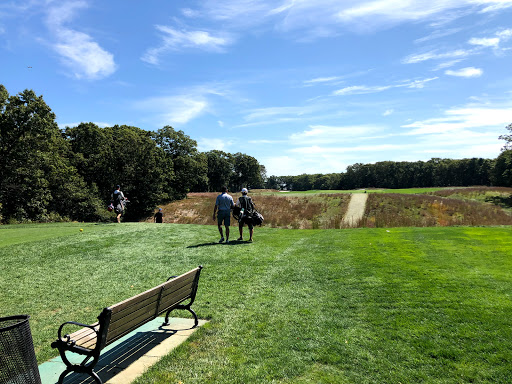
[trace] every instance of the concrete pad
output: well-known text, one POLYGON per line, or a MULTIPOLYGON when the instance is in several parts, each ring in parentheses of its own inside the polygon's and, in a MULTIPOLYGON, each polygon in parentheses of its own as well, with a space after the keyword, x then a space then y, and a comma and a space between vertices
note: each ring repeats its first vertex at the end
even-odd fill
MULTIPOLYGON (((188 338, 197 328, 192 328, 194 324, 194 319, 171 318, 167 327, 162 325, 164 318, 159 317, 120 339, 103 350, 95 370, 105 384, 129 384, 142 374, 146 370, 188 338)), ((59 356, 40 365, 39 368, 42 384, 56 384, 61 373, 65 370, 65 365, 59 356)), ((73 373, 65 377, 64 384, 78 384, 95 383, 88 375, 81 375, 73 373)), ((206 320, 199 320, 199 326, 205 325, 206 320)), ((68 357, 74 354, 68 353, 68 357)), ((79 355, 77 361, 81 361, 79 355)))

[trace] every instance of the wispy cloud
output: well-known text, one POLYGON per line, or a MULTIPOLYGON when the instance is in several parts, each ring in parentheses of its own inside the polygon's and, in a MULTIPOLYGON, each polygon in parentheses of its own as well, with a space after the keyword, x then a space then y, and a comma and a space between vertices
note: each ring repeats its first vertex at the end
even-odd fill
POLYGON ((308 80, 305 80, 303 83, 308 86, 312 85, 321 84, 329 84, 341 82, 340 81, 344 78, 340 76, 332 76, 330 77, 321 77, 308 80))
POLYGON ((475 46, 492 48, 496 50, 500 49, 500 45, 512 38, 512 29, 505 29, 495 33, 493 37, 474 37, 469 40, 468 43, 475 46))
POLYGON ((467 67, 457 70, 446 70, 445 73, 447 75, 459 77, 464 77, 469 78, 476 77, 480 77, 483 73, 482 69, 477 68, 473 67, 467 67))
POLYGON ((165 125, 184 124, 204 113, 209 108, 209 102, 203 97, 200 98, 196 95, 182 95, 178 96, 172 96, 154 97, 135 103, 135 107, 147 113, 155 113, 159 125, 165 125))
POLYGON ((332 93, 335 96, 342 96, 358 94, 363 94, 376 93, 388 90, 394 88, 423 88, 425 84, 431 81, 438 79, 438 77, 433 77, 431 78, 422 79, 414 80, 407 80, 400 83, 388 85, 372 86, 362 85, 350 86, 337 90, 332 93))
POLYGON ((458 132, 472 130, 501 129, 510 123, 510 117, 512 114, 512 105, 507 105, 492 107, 485 105, 469 105, 465 107, 449 109, 444 112, 444 116, 418 121, 402 126, 404 128, 412 128, 405 134, 410 135, 426 135, 450 132, 458 132))
POLYGON ((184 49, 197 49, 215 52, 223 52, 225 48, 233 43, 233 38, 225 34, 219 34, 215 35, 209 31, 199 30, 178 30, 171 27, 158 25, 154 27, 161 33, 162 39, 161 45, 155 48, 149 48, 142 57, 142 60, 151 64, 158 64, 161 55, 171 51, 178 51, 184 49))
POLYGON ((409 55, 401 61, 406 64, 411 64, 423 62, 429 60, 435 60, 458 59, 462 59, 467 57, 475 53, 477 51, 473 50, 458 49, 451 51, 440 53, 435 51, 431 51, 423 53, 409 55))
MULTIPOLYGON (((172 90, 173 94, 169 95, 150 97, 133 103, 133 108, 140 110, 150 116, 154 124, 159 126, 166 125, 185 124, 194 119, 207 113, 211 113, 214 109, 215 97, 227 97, 228 92, 221 89, 223 85, 204 85, 200 86, 196 86, 186 90, 172 90)), ((219 121, 219 125, 224 124, 219 121)))
MULTIPOLYGON (((184 8, 181 13, 188 18, 207 19, 221 23, 224 29, 242 31, 250 27, 271 28, 286 33, 293 33, 294 38, 308 40, 336 35, 347 30, 353 31, 371 31, 411 22, 446 23, 470 13, 483 12, 491 12, 512 7, 512 0, 433 0, 429 1, 395 0, 317 0, 313 1, 293 0, 284 0, 278 4, 273 0, 225 0, 221 2, 214 0, 203 0, 197 9, 184 8)), ((456 29, 452 29, 447 33, 455 33, 456 29)), ((435 38, 435 34, 425 40, 435 38)))
POLYGON ((55 2, 51 2, 48 10, 46 22, 47 27, 55 36, 56 41, 52 44, 52 48, 59 54, 64 65, 69 68, 76 78, 97 79, 107 77, 116 71, 117 67, 115 63, 113 54, 104 49, 89 35, 85 33, 77 31, 67 26, 74 18, 77 12, 89 6, 85 1, 70 1, 54 7, 55 2))
POLYGON ((292 145, 296 145, 300 143, 317 144, 330 144, 344 142, 356 138, 360 139, 365 136, 371 135, 377 132, 381 131, 385 128, 371 125, 343 126, 311 125, 308 129, 301 132, 290 135, 289 139, 292 145))
POLYGON ((229 151, 229 148, 235 143, 231 140, 222 139, 218 138, 200 138, 198 141, 198 150, 202 152, 213 150, 229 151))

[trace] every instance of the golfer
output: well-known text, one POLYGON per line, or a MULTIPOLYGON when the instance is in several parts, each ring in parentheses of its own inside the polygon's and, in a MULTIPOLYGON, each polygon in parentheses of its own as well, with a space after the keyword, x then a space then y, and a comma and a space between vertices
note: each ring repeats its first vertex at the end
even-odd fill
POLYGON ((219 243, 224 243, 224 238, 222 226, 224 224, 226 231, 226 243, 229 243, 229 231, 231 211, 234 207, 234 202, 232 196, 228 194, 228 188, 224 185, 221 190, 223 192, 217 196, 213 214, 213 219, 214 221, 217 217, 218 229, 221 236, 219 243))
POLYGON ((237 203, 237 207, 243 209, 243 215, 239 221, 239 230, 240 236, 238 241, 243 241, 243 229, 244 223, 248 225, 250 235, 249 242, 253 242, 253 237, 254 227, 252 221, 252 214, 255 208, 255 206, 252 201, 251 197, 247 196, 248 192, 247 188, 242 188, 241 192, 242 196, 238 199, 237 203))

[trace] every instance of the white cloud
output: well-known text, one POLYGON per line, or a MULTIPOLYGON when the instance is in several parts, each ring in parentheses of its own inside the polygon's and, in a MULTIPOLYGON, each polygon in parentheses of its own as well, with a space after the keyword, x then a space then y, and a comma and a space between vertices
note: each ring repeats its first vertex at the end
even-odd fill
POLYGON ((497 47, 499 44, 500 40, 497 36, 493 38, 471 38, 468 43, 472 45, 475 45, 487 47, 497 47))
POLYGON ((74 74, 76 78, 98 79, 106 77, 115 72, 116 68, 113 55, 103 49, 86 34, 71 30, 65 29, 59 32, 58 38, 59 42, 55 44, 53 48, 61 57, 63 62, 74 74))
POLYGON ((220 34, 216 36, 207 31, 197 30, 190 31, 184 30, 179 30, 166 26, 157 25, 155 28, 162 33, 162 44, 158 47, 148 49, 141 59, 151 64, 159 64, 160 56, 170 51, 192 48, 215 52, 222 52, 225 47, 232 44, 234 40, 229 36, 220 34))
POLYGON ((142 110, 147 113, 156 114, 157 124, 160 125, 165 125, 184 124, 201 115, 208 109, 209 105, 208 101, 203 97, 196 95, 179 95, 177 96, 167 96, 150 98, 139 102, 135 104, 135 108, 142 110))
POLYGON ((337 76, 334 76, 330 77, 324 77, 316 78, 309 80, 304 81, 304 84, 307 85, 323 84, 328 83, 338 82, 344 77, 337 76))
POLYGON ((456 50, 442 53, 438 53, 435 51, 431 51, 419 54, 415 54, 407 56, 407 57, 401 61, 406 64, 412 64, 430 60, 461 59, 465 58, 475 53, 475 50, 468 50, 460 49, 456 50))
POLYGON ((212 138, 200 138, 198 141, 198 150, 202 152, 213 150, 229 151, 229 148, 233 145, 233 141, 228 139, 212 138))
POLYGON ((303 143, 312 144, 327 143, 331 144, 351 140, 355 138, 360 138, 365 135, 370 135, 383 129, 382 127, 362 125, 354 126, 337 126, 315 125, 311 125, 308 129, 302 132, 290 135, 289 139, 294 144, 303 143))
POLYGON ((468 78, 473 77, 480 77, 483 73, 482 69, 477 68, 473 67, 467 67, 457 70, 446 70, 445 73, 447 75, 459 77, 464 77, 468 78))
MULTIPOLYGON (((107 77, 116 71, 117 67, 114 60, 114 56, 103 48, 89 35, 64 26, 72 21, 78 11, 87 7, 86 1, 72 1, 55 6, 50 6, 48 10, 46 22, 49 29, 55 36, 56 40, 51 47, 60 55, 62 61, 72 72, 76 78, 97 79, 107 77)), ((56 3, 49 3, 52 5, 56 3)))
POLYGON ((457 132, 460 137, 462 131, 466 132, 469 130, 484 130, 493 129, 497 132, 505 126, 510 123, 510 117, 512 114, 512 106, 508 105, 500 107, 497 106, 493 108, 485 105, 470 105, 466 107, 450 109, 444 112, 444 116, 415 122, 401 127, 406 128, 412 128, 406 135, 425 135, 452 132, 457 132))
POLYGON ((406 80, 396 84, 391 85, 375 86, 368 86, 364 85, 350 86, 334 91, 331 95, 337 96, 341 96, 357 94, 365 94, 382 92, 383 91, 394 88, 423 88, 425 84, 431 81, 438 79, 438 77, 434 77, 430 78, 414 80, 406 80))
POLYGON ((250 121, 273 118, 274 119, 280 116, 290 117, 295 118, 302 117, 313 112, 318 109, 314 106, 300 106, 298 107, 277 107, 261 108, 250 110, 245 117, 245 121, 250 121))
POLYGON ((394 110, 393 109, 389 109, 385 111, 382 115, 383 116, 388 116, 393 114, 394 112, 394 110))
MULTIPOLYGON (((184 8, 181 12, 188 17, 207 19, 222 23, 222 29, 243 31, 269 27, 285 33, 294 33, 294 37, 301 40, 308 40, 339 35, 343 29, 351 32, 364 31, 372 31, 406 23, 428 22, 432 24, 449 22, 471 13, 485 12, 512 7, 512 0, 433 0, 427 1, 403 0, 285 0, 278 2, 272 0, 203 0, 197 9, 184 8)), ((455 33, 453 28, 449 33, 455 33)))

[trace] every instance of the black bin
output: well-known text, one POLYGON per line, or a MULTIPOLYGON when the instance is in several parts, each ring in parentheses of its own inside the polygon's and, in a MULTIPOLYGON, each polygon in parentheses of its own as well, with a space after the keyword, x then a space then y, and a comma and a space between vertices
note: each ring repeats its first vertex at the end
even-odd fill
POLYGON ((0 318, 0 384, 41 384, 41 380, 34 349, 32 337, 29 325, 29 315, 18 315, 14 316, 0 318))

